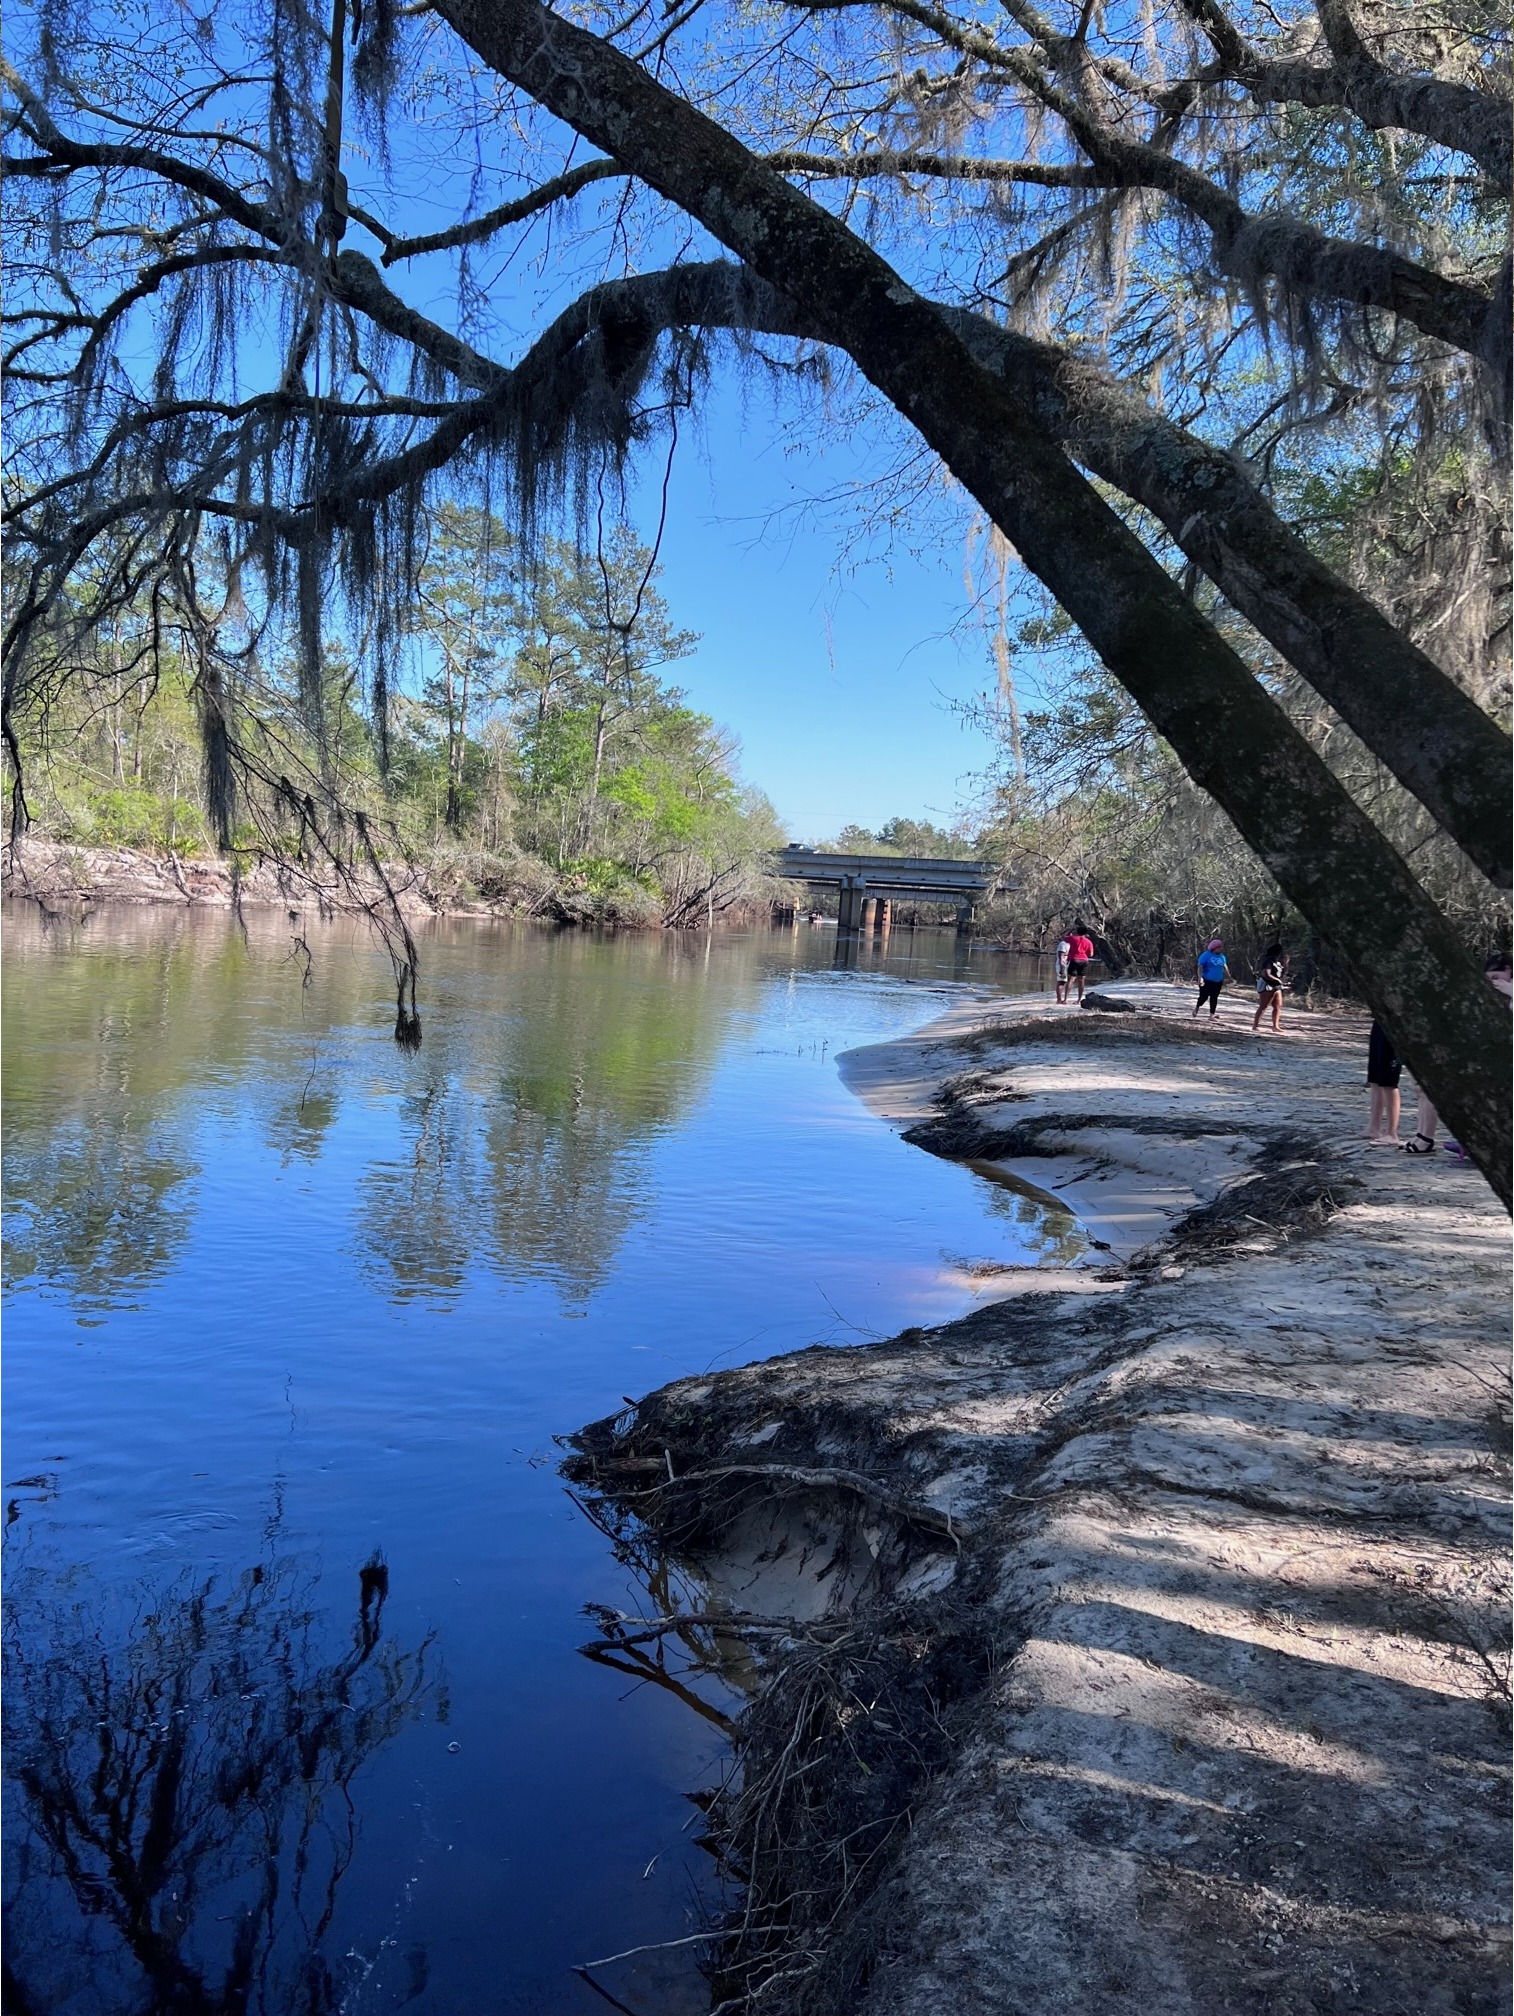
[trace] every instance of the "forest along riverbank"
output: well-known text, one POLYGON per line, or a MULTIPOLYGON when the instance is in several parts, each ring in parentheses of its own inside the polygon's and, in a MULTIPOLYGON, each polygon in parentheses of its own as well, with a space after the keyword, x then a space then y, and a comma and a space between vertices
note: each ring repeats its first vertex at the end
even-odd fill
POLYGON ((1508 1954, 1508 1221, 1471 1167, 1366 1148, 1365 1023, 1295 1014, 1283 1038, 1253 1038, 1247 1001, 1194 1024, 1188 990, 1148 984, 1101 990, 1116 1012, 966 1006, 910 1038, 851 1053, 842 1068, 856 1093, 928 1151, 994 1166, 1074 1205, 1097 1245, 1079 1270, 1026 1270, 1021 1293, 947 1325, 676 1382, 581 1435, 569 1474, 600 1491, 607 1516, 695 1572, 728 1643, 749 1647, 757 1678, 737 1735, 741 1776, 711 1805, 711 1828, 743 1898, 713 1963, 725 1996, 765 1988, 764 2009, 926 2012, 1360 2012, 1396 2016, 1505 2009, 1508 1954))

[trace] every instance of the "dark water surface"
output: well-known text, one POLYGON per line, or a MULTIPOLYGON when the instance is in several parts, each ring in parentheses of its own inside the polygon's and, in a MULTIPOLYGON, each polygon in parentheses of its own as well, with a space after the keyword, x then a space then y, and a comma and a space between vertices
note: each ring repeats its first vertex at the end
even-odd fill
MULTIPOLYGON (((699 1923, 698 1813, 685 1795, 719 1773, 720 1732, 671 1698, 578 1657, 590 1601, 637 1612, 647 1600, 562 1488, 552 1440, 674 1376, 824 1341, 854 1341, 971 1307, 974 1267, 1042 1251, 1034 1206, 903 1145, 842 1089, 835 1054, 919 1026, 956 1000, 965 970, 949 933, 904 934, 837 971, 833 932, 607 938, 469 921, 434 925, 423 938, 425 1046, 410 1058, 392 1044, 387 963, 356 927, 307 924, 315 964, 307 986, 278 912, 239 935, 224 916, 117 911, 50 928, 27 910, 7 918, 5 973, 8 2006, 46 2016, 245 2010, 263 2016, 407 2009, 421 2016, 604 2010, 573 1964, 686 1934, 699 1923)), ((657 2016, 703 2006, 687 1948, 626 1962, 614 1990, 657 2016)), ((1032 965, 975 951, 966 977, 1011 991, 1039 984, 1032 965)))

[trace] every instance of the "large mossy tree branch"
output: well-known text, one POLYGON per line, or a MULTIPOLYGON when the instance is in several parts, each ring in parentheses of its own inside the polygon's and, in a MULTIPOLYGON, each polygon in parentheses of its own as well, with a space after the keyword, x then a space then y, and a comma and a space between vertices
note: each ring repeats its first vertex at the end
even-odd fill
POLYGON ((1366 597, 1337 575, 1280 519, 1234 458, 1152 410, 1114 379, 1053 346, 1016 334, 965 311, 942 311, 979 361, 1000 373, 1077 460, 1154 514, 1186 556, 1204 571, 1236 610, 1289 662, 1493 882, 1509 888, 1514 817, 1514 749, 1495 721, 1366 597))
MULTIPOLYGON (((969 311, 942 306, 939 312, 977 360, 1002 378, 1045 429, 1081 463, 1156 516, 1178 546, 1330 706, 1492 882, 1509 887, 1514 829, 1514 754, 1508 736, 1432 659, 1389 621, 1371 600, 1337 575, 1287 527, 1233 458, 1150 408, 1115 379, 1052 345, 1017 334, 969 311)), ((814 339, 822 332, 785 294, 726 262, 708 262, 609 283, 578 302, 553 335, 554 356, 574 329, 587 335, 599 317, 658 329, 680 323, 814 339)), ((371 295, 364 303, 395 333, 414 334, 414 317, 387 316, 371 295)), ((445 363, 453 339, 440 332, 429 353, 445 363)))
POLYGON ((845 225, 759 162, 741 143, 604 42, 528 0, 438 0, 438 11, 486 63, 681 207, 812 318, 823 339, 840 346, 942 458, 1064 608, 1199 783, 1221 805, 1296 906, 1345 957, 1368 1000, 1501 1197, 1510 1196, 1509 1021, 1456 930, 1246 667, 999 378, 981 366, 939 313, 845 225))
MULTIPOLYGON (((915 22, 963 57, 1012 78, 1061 123, 1106 186, 1157 191, 1185 209, 1209 230, 1219 271, 1247 288, 1271 280, 1291 299, 1384 311, 1480 361, 1508 399, 1508 365, 1499 295, 1423 265, 1390 247, 1335 237, 1284 211, 1250 214, 1230 188, 1204 174, 1170 149, 1170 132, 1161 140, 1137 138, 1062 79, 1028 47, 1004 44, 980 27, 966 24, 933 0, 884 0, 888 12, 915 22)), ((875 0, 801 0, 808 12, 838 11, 875 5, 875 0)))
POLYGON ((1249 42, 1218 0, 1183 0, 1187 10, 1202 29, 1219 59, 1220 76, 1242 85, 1257 103, 1294 103, 1313 108, 1336 107, 1350 112, 1369 129, 1408 131, 1475 160, 1498 190, 1506 194, 1511 190, 1511 109, 1508 102, 1475 87, 1416 71, 1393 70, 1370 51, 1341 0, 1316 0, 1316 11, 1331 62, 1270 59, 1249 42))
MULTIPOLYGON (((943 306, 940 312, 977 359, 999 375, 1075 458, 1154 514, 1182 550, 1331 706, 1484 873, 1503 886, 1510 881, 1510 743, 1491 719, 1364 597, 1338 578, 1285 527, 1232 458, 1163 417, 1109 376, 1052 345, 1015 334, 970 312, 943 306)), ((653 333, 699 324, 814 338, 822 332, 790 299, 745 269, 719 262, 682 266, 593 288, 563 312, 513 368, 487 357, 405 302, 362 254, 346 249, 323 269, 331 297, 432 360, 478 399, 417 403, 416 417, 435 419, 437 428, 401 452, 349 473, 346 494, 322 494, 318 508, 333 530, 345 523, 350 507, 380 501, 402 483, 442 467, 508 420, 525 447, 551 452, 540 418, 568 414, 590 396, 597 361, 588 350, 615 329, 639 351, 653 333)), ((88 493, 111 449, 183 418, 195 405, 153 403, 123 420, 75 482, 88 493)), ((25 531, 68 479, 13 501, 13 523, 25 531)), ((297 400, 277 395, 235 408, 204 405, 224 419, 295 408, 297 400)), ((298 246, 276 253, 256 247, 219 246, 206 256, 300 262, 298 246)))

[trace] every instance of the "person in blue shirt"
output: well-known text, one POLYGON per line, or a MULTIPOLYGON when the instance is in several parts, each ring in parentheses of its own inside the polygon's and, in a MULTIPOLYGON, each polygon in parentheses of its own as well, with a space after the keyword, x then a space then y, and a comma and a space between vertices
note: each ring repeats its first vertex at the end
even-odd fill
POLYGON ((1207 1000, 1211 1019, 1216 1015, 1221 988, 1230 977, 1221 939, 1210 940, 1206 949, 1198 955, 1199 995, 1192 1017, 1196 1018, 1207 1000))

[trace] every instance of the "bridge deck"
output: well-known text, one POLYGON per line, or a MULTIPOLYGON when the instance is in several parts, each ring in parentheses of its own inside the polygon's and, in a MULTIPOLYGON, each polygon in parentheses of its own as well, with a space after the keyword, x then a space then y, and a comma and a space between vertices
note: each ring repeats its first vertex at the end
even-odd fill
POLYGON ((914 895, 924 899, 974 901, 985 896, 994 882, 995 867, 987 862, 820 852, 791 846, 775 856, 778 872, 786 878, 820 886, 859 888, 888 895, 914 895))
POLYGON ((814 886, 834 886, 839 890, 838 927, 843 936, 867 928, 869 918, 876 915, 875 929, 886 930, 891 903, 901 897, 956 904, 958 932, 965 935, 971 931, 975 907, 989 892, 995 881, 995 867, 987 862, 823 852, 790 846, 773 857, 778 874, 814 886))

